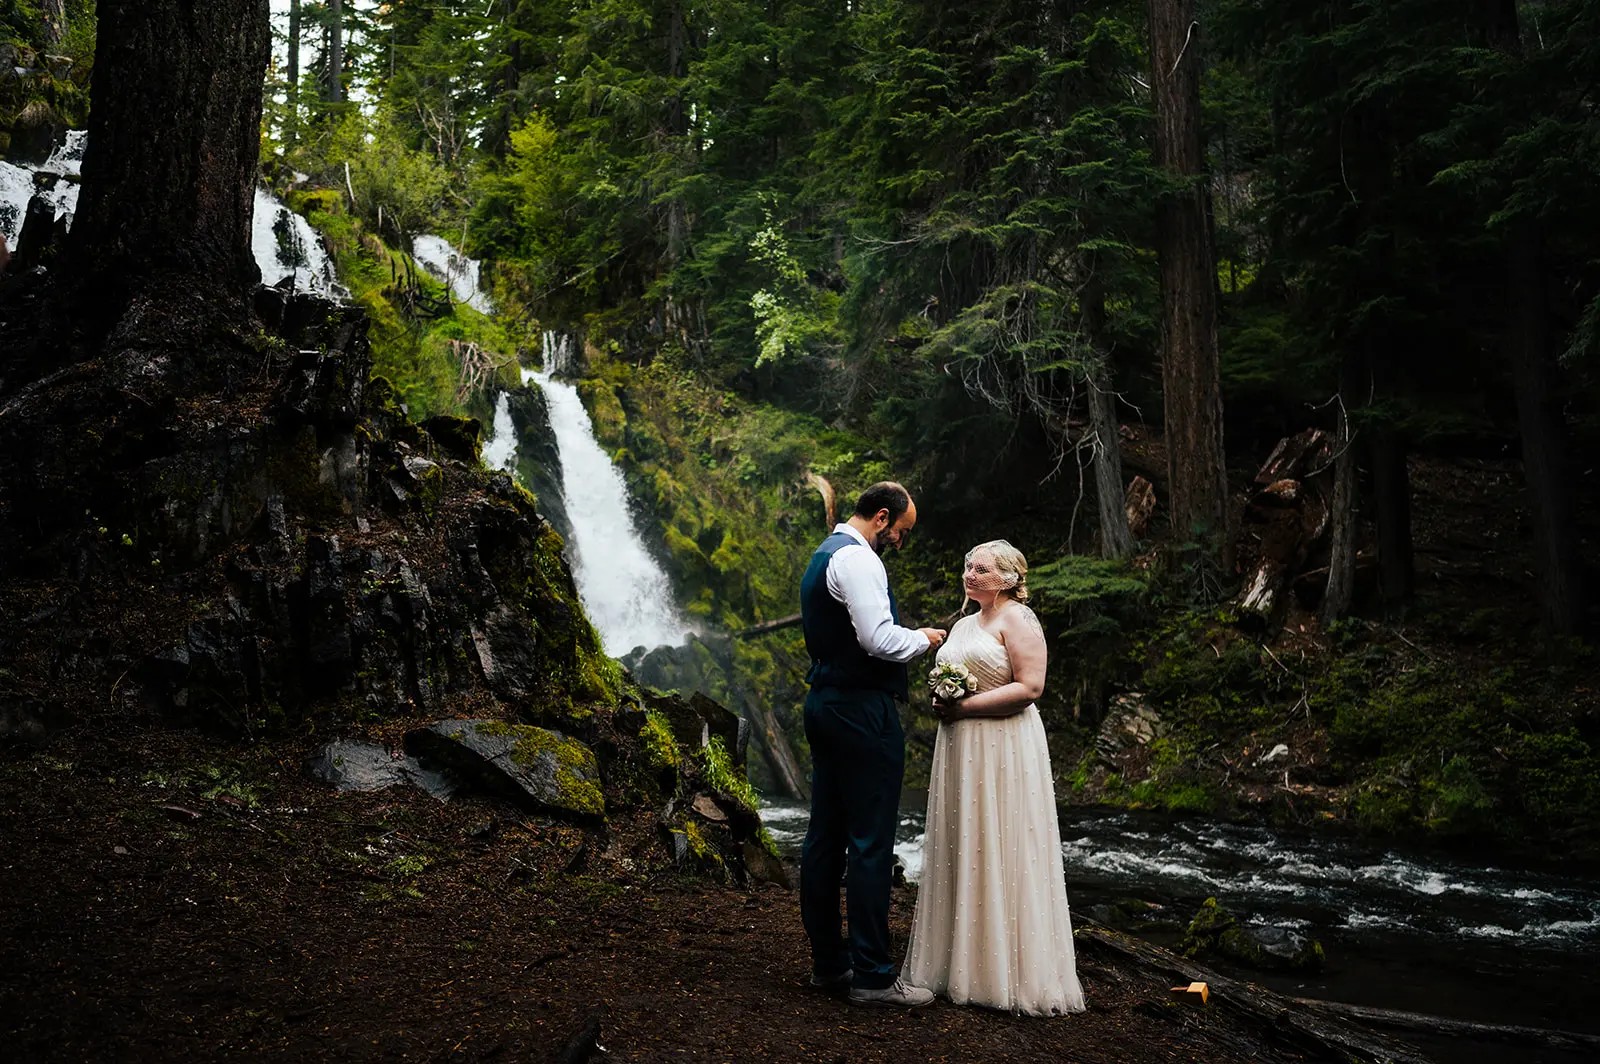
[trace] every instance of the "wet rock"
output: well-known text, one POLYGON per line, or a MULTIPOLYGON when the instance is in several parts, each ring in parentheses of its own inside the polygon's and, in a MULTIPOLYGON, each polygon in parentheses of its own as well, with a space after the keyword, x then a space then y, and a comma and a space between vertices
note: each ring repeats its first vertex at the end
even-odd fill
POLYGON ((1 610, 18 642, 5 655, 19 661, 61 661, 57 647, 86 647, 83 667, 33 671, 16 686, 33 700, 74 703, 67 720, 110 690, 140 692, 137 706, 240 730, 350 725, 353 717, 416 716, 447 697, 541 714, 540 722, 562 728, 582 703, 614 699, 557 540, 525 492, 450 455, 475 456, 477 424, 457 419, 432 423, 431 434, 408 421, 391 385, 366 375, 372 361, 362 312, 301 294, 261 290, 256 305, 280 338, 256 337, 226 356, 200 358, 181 346, 132 340, 109 373, 36 380, 38 354, 25 344, 0 350, 0 373, 12 414, 0 427, 1 610), (22 621, 37 611, 30 598, 66 586, 100 588, 108 609, 22 621), (373 507, 387 483, 404 493, 405 506, 373 507), (55 690, 65 672, 71 692, 55 690))
POLYGON ((398 758, 386 748, 376 743, 356 740, 336 740, 323 746, 308 760, 307 771, 315 779, 333 786, 342 791, 373 791, 385 789, 407 782, 403 758, 398 758))
POLYGON ((1265 971, 1291 971, 1312 972, 1321 970, 1325 962, 1325 954, 1320 943, 1283 928, 1248 928, 1241 926, 1233 915, 1218 904, 1215 898, 1208 898, 1196 913, 1185 933, 1182 945, 1184 954, 1193 957, 1216 954, 1246 966, 1265 971))
POLYGON ((430 435, 443 454, 458 461, 475 466, 481 462, 481 424, 477 419, 447 415, 438 415, 424 420, 421 424, 422 429, 430 435))
POLYGON ((472 642, 485 679, 490 689, 503 699, 512 702, 526 702, 536 689, 536 674, 539 667, 539 659, 524 617, 502 604, 471 629, 472 642))
POLYGON ((602 816, 605 808, 598 763, 592 750, 579 741, 547 728, 485 720, 447 720, 407 733, 405 741, 407 751, 452 770, 488 790, 531 809, 563 812, 584 817, 602 816))
POLYGON ((286 322, 298 326, 292 365, 281 384, 277 402, 278 409, 289 418, 330 427, 353 428, 361 415, 366 377, 371 367, 370 351, 364 342, 370 319, 357 307, 344 307, 303 296, 292 297, 285 312, 286 322))
POLYGON ((568 542, 572 539, 572 527, 562 491, 562 469, 555 437, 549 421, 548 404, 542 391, 535 387, 524 387, 509 393, 508 408, 517 437, 516 468, 524 483, 536 498, 539 511, 568 542))
POLYGON ((745 868, 752 879, 777 885, 787 890, 792 888, 790 878, 784 864, 754 840, 746 840, 740 844, 745 868))
POLYGON ((447 800, 462 790, 462 782, 455 776, 409 755, 374 742, 359 740, 335 740, 323 746, 308 760, 307 771, 312 777, 344 791, 376 791, 403 784, 412 785, 441 800, 447 800))
POLYGON ((697 690, 687 699, 674 694, 647 693, 646 697, 649 707, 658 711, 665 717, 678 743, 691 749, 698 749, 714 737, 720 740, 736 764, 743 765, 748 739, 748 724, 743 719, 697 690))
POLYGON ((43 263, 53 250, 55 209, 52 204, 42 196, 35 194, 29 200, 9 269, 17 273, 23 273, 43 263))
POLYGON ((1143 693, 1115 695, 1095 742, 1097 752, 1103 757, 1109 758, 1133 746, 1144 746, 1166 734, 1166 727, 1159 715, 1147 702, 1143 693))

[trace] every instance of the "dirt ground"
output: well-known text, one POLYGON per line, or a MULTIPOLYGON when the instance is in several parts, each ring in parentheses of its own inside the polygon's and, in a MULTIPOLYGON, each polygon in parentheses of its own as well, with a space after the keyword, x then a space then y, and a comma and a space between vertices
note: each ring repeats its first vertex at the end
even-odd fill
MULTIPOLYGON (((0 1029, 11 1060, 448 1059, 647 1061, 1313 1061, 1217 1005, 1191 1008, 1093 943, 1080 945, 1079 967, 1092 1007, 1083 1015, 1039 1020, 941 1002, 912 1012, 855 1007, 807 988, 807 955, 794 890, 772 884, 747 890, 664 874, 596 875, 589 857, 602 842, 567 825, 529 820, 494 800, 466 798, 445 804, 413 790, 341 795, 307 778, 301 767, 310 745, 245 747, 158 727, 112 736, 65 735, 43 750, 0 757, 0 1029)), ((895 897, 894 926, 903 943, 915 897, 906 891, 895 897)))

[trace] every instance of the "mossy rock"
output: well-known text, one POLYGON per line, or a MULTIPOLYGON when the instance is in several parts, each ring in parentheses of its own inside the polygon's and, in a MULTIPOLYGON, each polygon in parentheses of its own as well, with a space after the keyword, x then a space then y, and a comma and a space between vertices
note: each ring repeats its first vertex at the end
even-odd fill
POLYGON ((561 812, 584 818, 603 817, 605 806, 598 763, 593 751, 581 742, 550 729, 490 720, 445 720, 406 734, 407 751, 437 762, 491 791, 531 809, 561 812))
POLYGON ((481 459, 480 439, 481 433, 481 424, 477 419, 450 415, 439 415, 425 419, 421 426, 435 441, 444 455, 471 465, 477 465, 481 459))
POLYGON ((1214 897, 1206 899, 1191 921, 1182 941, 1185 956, 1219 955, 1256 970, 1313 972, 1321 970, 1325 962, 1325 954, 1320 942, 1279 929, 1246 930, 1214 897))

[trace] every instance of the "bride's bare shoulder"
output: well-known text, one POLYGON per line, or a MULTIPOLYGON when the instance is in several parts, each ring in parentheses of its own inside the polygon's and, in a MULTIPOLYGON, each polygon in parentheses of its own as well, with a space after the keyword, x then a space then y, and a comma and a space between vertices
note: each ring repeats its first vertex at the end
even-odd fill
POLYGON ((1005 612, 1005 625, 1007 629, 1022 634, 1031 634, 1043 639, 1044 633, 1042 625, 1034 611, 1023 602, 1013 601, 1005 612))

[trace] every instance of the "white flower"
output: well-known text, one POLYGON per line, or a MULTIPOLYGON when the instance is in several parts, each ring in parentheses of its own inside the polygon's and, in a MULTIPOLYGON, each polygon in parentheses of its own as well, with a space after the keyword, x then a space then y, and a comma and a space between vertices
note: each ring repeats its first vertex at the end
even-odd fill
POLYGON ((950 661, 942 661, 935 664, 928 675, 928 683, 931 694, 935 699, 946 702, 954 702, 976 690, 977 681, 961 663, 950 661))

